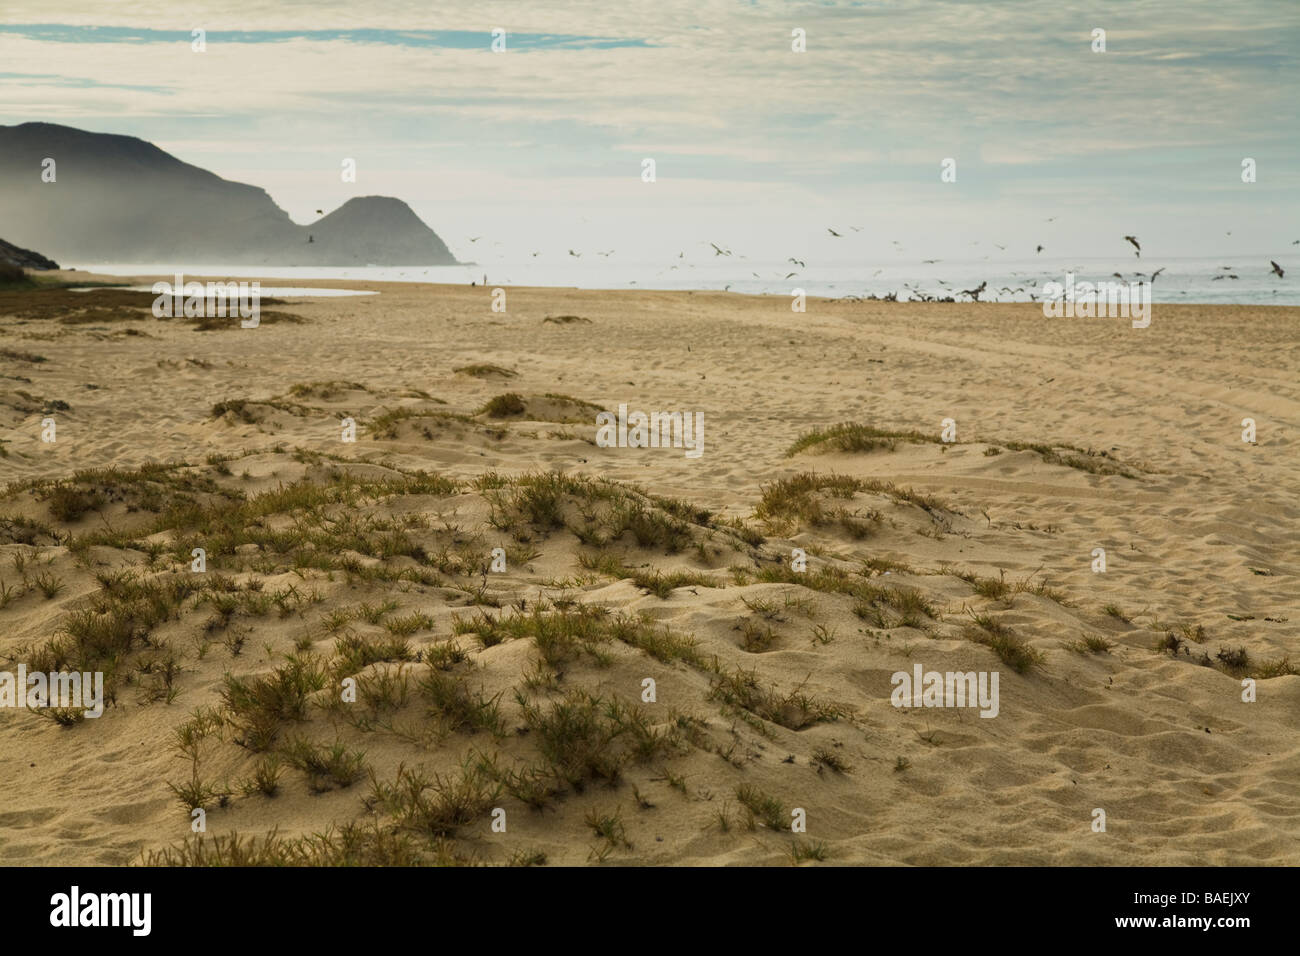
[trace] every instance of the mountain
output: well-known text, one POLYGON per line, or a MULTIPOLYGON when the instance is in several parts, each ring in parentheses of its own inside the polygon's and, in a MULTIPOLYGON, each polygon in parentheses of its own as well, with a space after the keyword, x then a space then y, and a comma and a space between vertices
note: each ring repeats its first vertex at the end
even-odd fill
POLYGON ((319 255, 331 264, 347 264, 360 250, 368 263, 388 265, 455 264, 456 260, 441 241, 403 201, 388 197, 370 196, 350 199, 345 204, 305 229, 312 241, 308 248, 319 247, 319 255), (412 250, 427 250, 424 258, 411 258, 412 250), (431 253, 436 253, 435 259, 426 258, 431 253))
POLYGON ((10 265, 25 269, 42 270, 52 270, 59 269, 59 265, 55 262, 36 252, 18 247, 0 238, 0 265, 10 265))
POLYGON ((457 262, 441 239, 401 200, 385 197, 356 197, 314 224, 299 227, 261 188, 226 180, 181 160, 136 137, 95 133, 49 123, 0 126, 0 226, 11 240, 72 262, 349 266, 368 265, 453 265, 457 262), (44 159, 55 159, 55 182, 42 181, 44 159))

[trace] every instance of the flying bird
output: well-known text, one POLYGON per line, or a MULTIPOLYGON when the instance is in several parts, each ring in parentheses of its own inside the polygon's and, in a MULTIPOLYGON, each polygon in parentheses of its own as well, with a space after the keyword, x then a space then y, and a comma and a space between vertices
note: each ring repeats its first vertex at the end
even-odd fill
POLYGON ((923 260, 923 264, 934 264, 942 261, 941 260, 933 259, 928 260, 923 260))
POLYGON ((581 257, 581 253, 577 253, 573 250, 569 248, 568 254, 573 257, 581 257))
POLYGON ((1135 256, 1140 258, 1140 245, 1136 236, 1126 235, 1123 238, 1134 246, 1136 251, 1135 256))
POLYGON ((843 237, 838 233, 828 227, 828 231, 832 236, 837 237, 843 237))
POLYGON ((1046 220, 1046 222, 1050 223, 1055 221, 1057 217, 1051 217, 1046 220))
POLYGON ((1038 245, 1036 249, 1036 253, 1041 253, 1045 247, 1042 244, 1038 245))
POLYGON ((728 250, 724 250, 714 243, 710 242, 710 244, 715 251, 715 256, 720 255, 724 255, 729 256, 733 254, 728 250))
POLYGON ((1007 246, 996 244, 997 243, 993 244, 1000 250, 1005 250, 1007 246))
POLYGON ((1151 275, 1149 281, 1153 283, 1155 279, 1161 272, 1165 271, 1166 266, 1161 268, 1154 271, 1151 275))
POLYGON ((472 243, 479 241, 479 240, 484 237, 481 236, 477 237, 469 237, 469 241, 472 243))
POLYGON ((798 260, 792 257, 786 259, 789 263, 797 265, 801 267, 801 268, 806 267, 806 263, 802 260, 798 260))
POLYGON ((319 215, 323 215, 323 210, 317 208, 316 213, 319 215))
POLYGON ((794 276, 798 274, 797 272, 792 272, 787 274, 783 279, 787 279, 794 276))
POLYGON ((1284 277, 1285 273, 1281 266, 1277 262, 1270 260, 1270 264, 1274 273, 1280 278, 1284 277))

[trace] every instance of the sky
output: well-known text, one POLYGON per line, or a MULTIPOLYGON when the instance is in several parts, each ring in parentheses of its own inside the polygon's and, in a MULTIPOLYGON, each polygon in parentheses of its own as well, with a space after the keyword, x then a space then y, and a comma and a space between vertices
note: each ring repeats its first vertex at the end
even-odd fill
POLYGON ((5 0, 0 33, 0 124, 43 121, 141 137, 190 163, 263 188, 301 224, 357 195, 392 195, 407 201, 462 259, 488 247, 509 257, 616 249, 626 259, 709 255, 709 241, 755 258, 877 259, 907 248, 919 257, 961 256, 997 243, 1022 256, 1042 244, 1055 255, 1107 257, 1126 253, 1125 235, 1139 235, 1145 255, 1297 255, 1300 226, 1300 5, 1296 0, 1138 0, 1128 3, 1027 0, 951 2, 734 2, 691 0, 606 4, 582 0, 488 2, 249 0, 238 5, 120 0, 5 0), (343 159, 356 160, 356 183, 341 181, 343 159), (1245 158, 1256 160, 1256 182, 1241 182, 1245 158), (506 52, 491 51, 493 29, 505 30, 506 52), (956 162, 956 182, 941 182, 942 163, 956 162), (191 49, 194 29, 205 30, 206 51, 191 49), (645 158, 655 160, 655 182, 642 181, 645 158), (1095 29, 1105 30, 1106 52, 1093 51, 1095 29), (806 34, 806 52, 791 49, 795 30, 806 34))

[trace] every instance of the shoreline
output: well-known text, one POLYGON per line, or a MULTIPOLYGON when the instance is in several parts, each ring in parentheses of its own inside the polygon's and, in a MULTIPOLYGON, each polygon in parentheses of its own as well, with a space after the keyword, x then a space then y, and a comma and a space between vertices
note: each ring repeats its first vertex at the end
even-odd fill
MULTIPOLYGON (((548 292, 605 295, 721 295, 773 301, 789 301, 789 294, 730 291, 708 288, 683 289, 623 288, 598 289, 574 286, 490 284, 486 286, 398 279, 306 278, 270 275, 234 275, 216 272, 185 274, 189 281, 232 281, 256 282, 271 287, 284 286, 292 282, 292 287, 358 289, 382 294, 384 286, 428 287, 440 290, 486 289, 496 287, 525 292, 548 292)), ((892 300, 882 297, 863 297, 849 294, 845 296, 806 295, 806 300, 819 302, 929 306, 1032 306, 1041 311, 1045 303, 1002 300, 960 301, 892 300)), ((105 274, 72 270, 49 270, 38 275, 58 276, 58 282, 73 283, 85 279, 93 283, 128 285, 150 285, 155 281, 173 281, 176 273, 105 274)), ((1300 309, 1300 304, 1237 303, 1183 301, 1171 302, 1154 299, 1151 304, 1162 308, 1300 309)))

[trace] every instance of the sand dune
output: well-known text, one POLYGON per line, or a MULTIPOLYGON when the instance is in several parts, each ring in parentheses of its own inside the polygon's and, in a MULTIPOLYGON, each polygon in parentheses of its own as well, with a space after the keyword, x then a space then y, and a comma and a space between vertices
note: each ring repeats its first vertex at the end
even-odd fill
POLYGON ((1297 309, 1158 305, 1147 330, 1106 319, 1045 320, 1038 306, 810 301, 807 315, 791 315, 787 298, 510 288, 507 313, 492 313, 489 289, 384 283, 375 297, 284 301, 257 330, 156 320, 127 299, 69 324, 15 297, 0 302, 0 474, 9 484, 0 506, 0 667, 103 664, 116 698, 103 717, 60 724, 33 711, 0 709, 0 858, 10 863, 178 861, 197 851, 189 805, 206 808, 203 860, 238 836, 250 856, 304 861, 667 864, 1293 864, 1300 862, 1300 618, 1294 609, 1300 536, 1300 354, 1297 309), (629 408, 703 413, 703 450, 597 447, 595 412, 629 408), (923 670, 999 672, 999 711, 891 705, 892 674, 923 670), (800 437, 842 423, 866 425, 821 443, 800 437), (207 572, 190 572, 192 547, 207 549, 207 572), (1244 417, 1257 421, 1258 443, 1242 442, 1244 417), (57 420, 57 442, 39 441, 46 417, 57 420), (956 422, 956 442, 938 441, 943 419, 956 422), (806 833, 789 832, 796 807, 806 811, 806 833), (357 703, 340 700, 345 680, 357 681, 357 703), (1242 702, 1244 678, 1256 680, 1256 702, 1242 702), (791 569, 793 549, 807 552, 807 571, 791 569))

